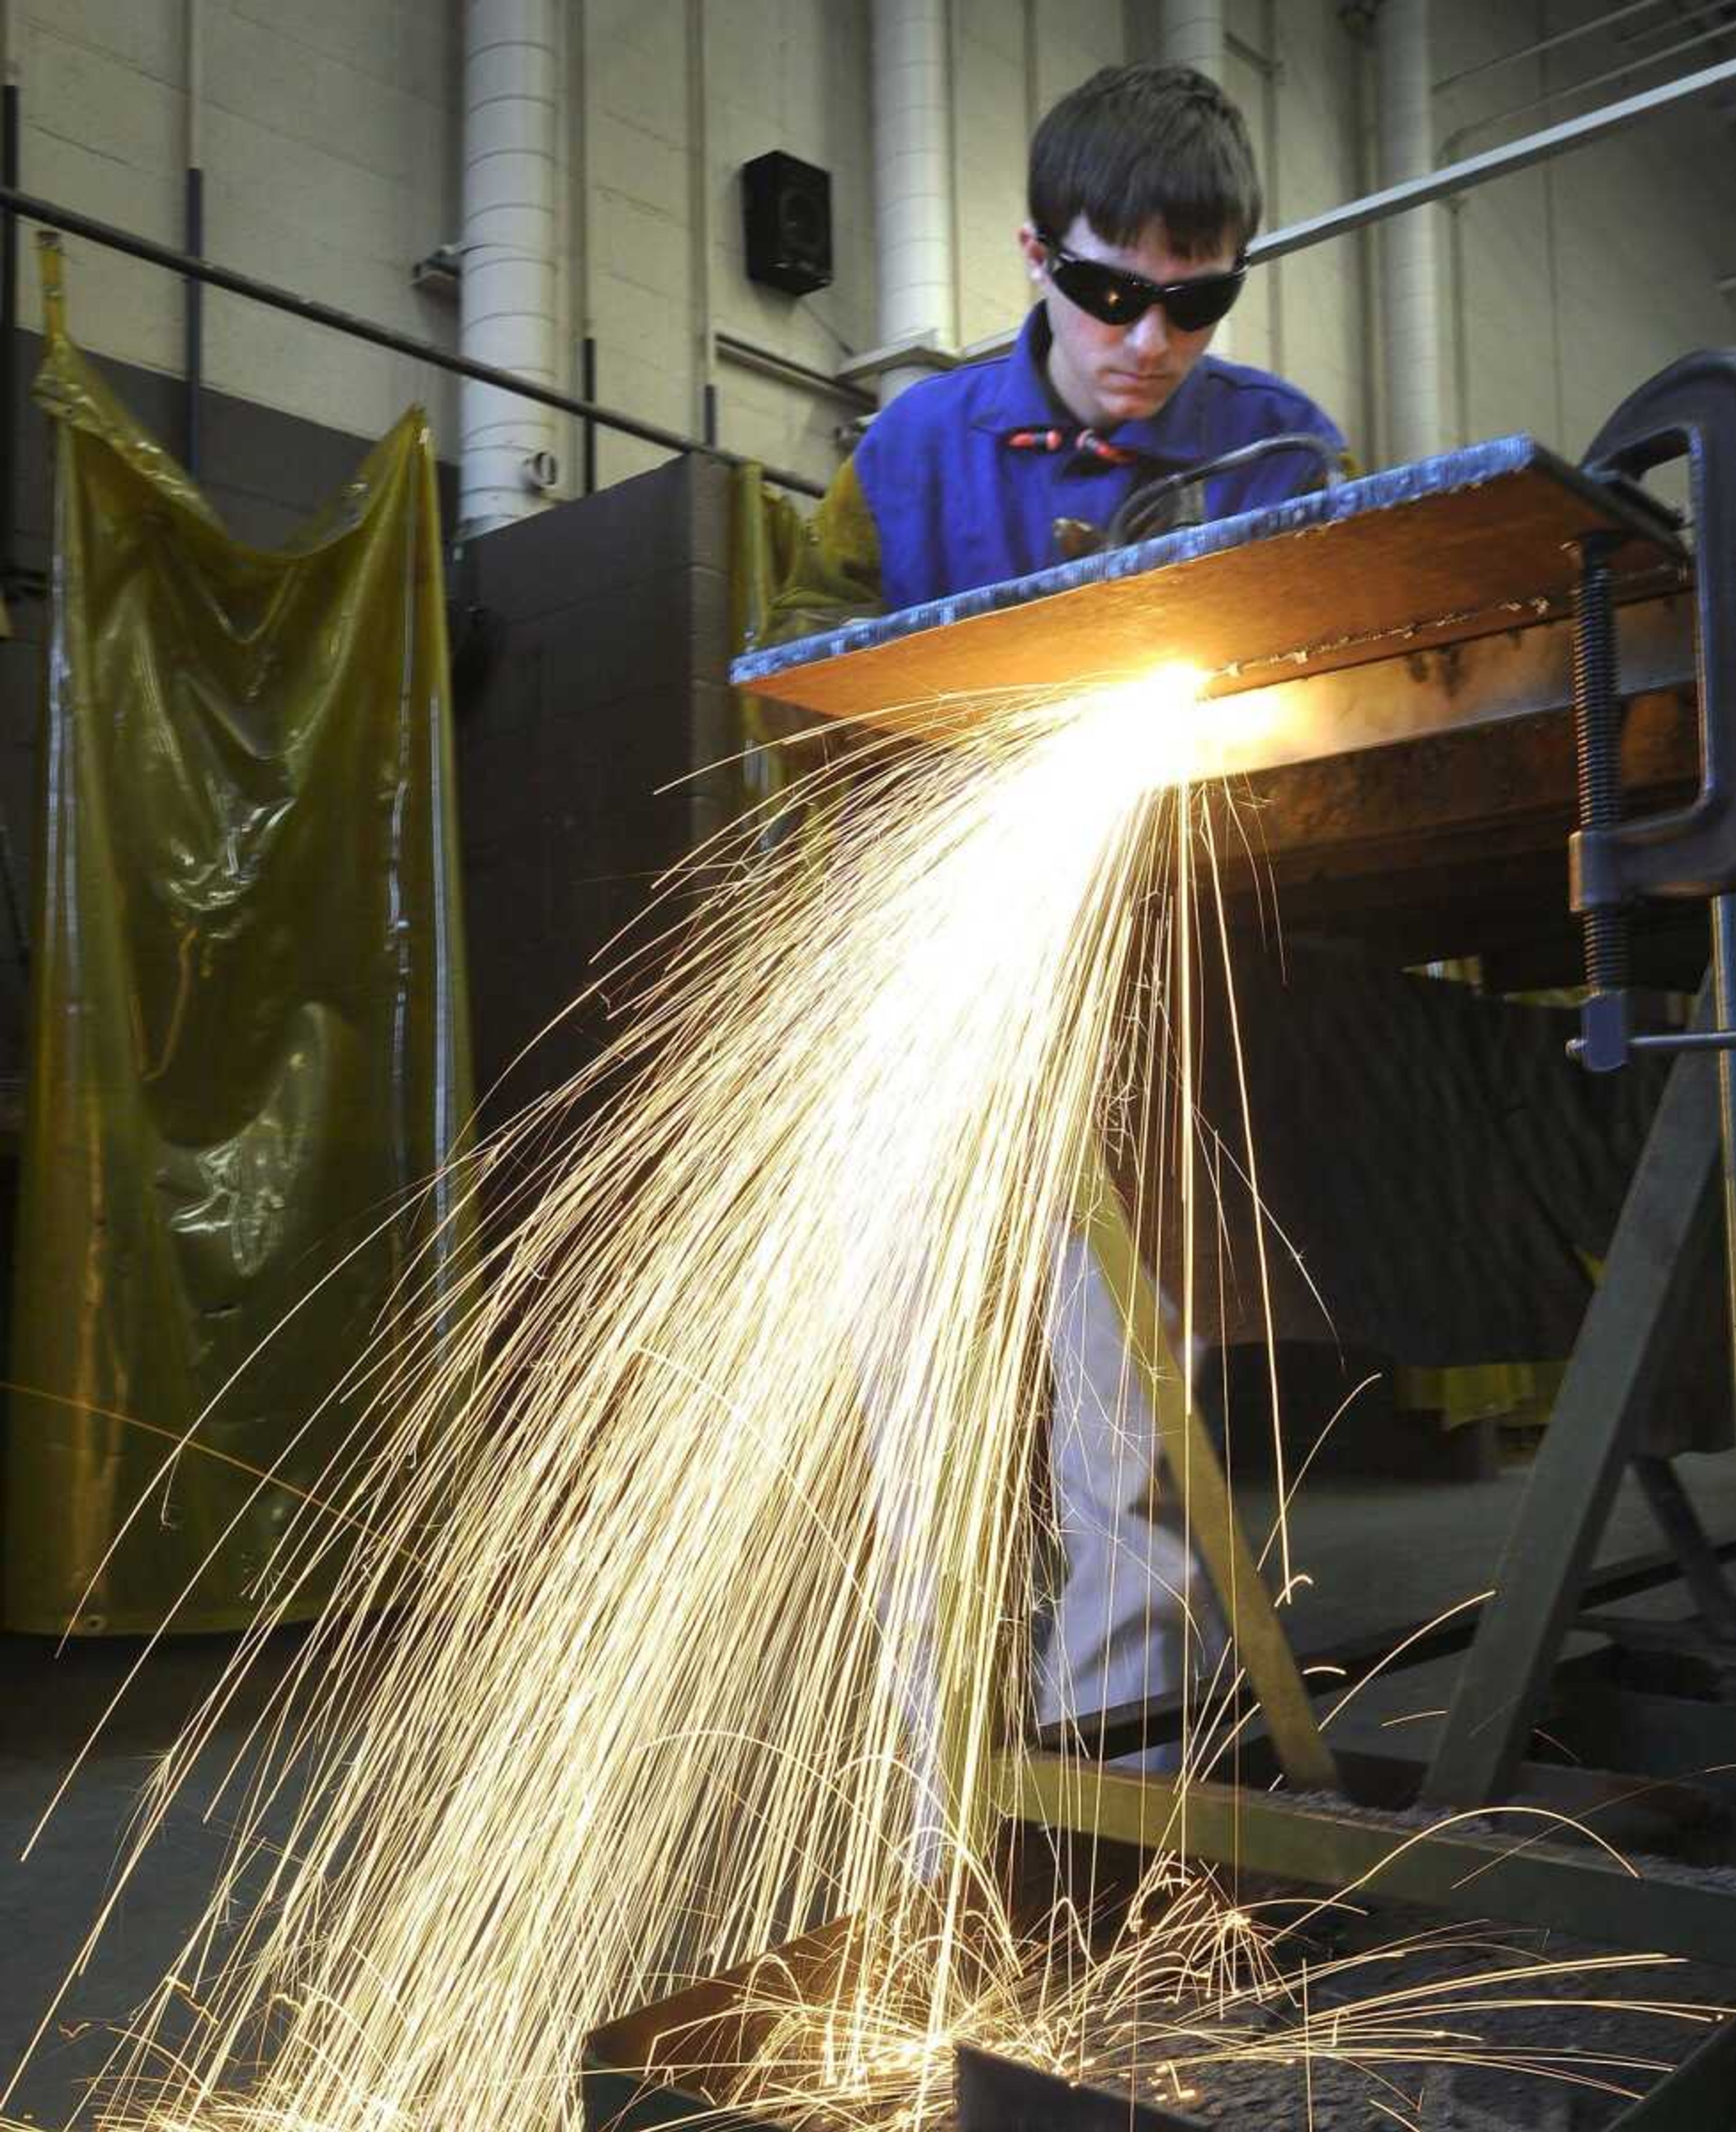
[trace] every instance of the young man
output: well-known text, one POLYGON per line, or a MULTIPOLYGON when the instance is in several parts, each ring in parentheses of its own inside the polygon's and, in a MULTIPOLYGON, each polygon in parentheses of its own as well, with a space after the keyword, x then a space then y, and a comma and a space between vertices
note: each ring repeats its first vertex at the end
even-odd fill
POLYGON ((1063 559, 1057 521, 1084 521, 1105 529, 1135 487, 1278 435, 1303 439, 1204 481, 1204 516, 1230 516, 1315 487, 1345 449, 1338 428, 1307 396, 1273 374, 1209 355, 1213 331, 1240 293, 1245 249, 1259 227, 1262 198, 1241 114, 1211 79, 1192 70, 1141 65, 1102 70, 1060 101, 1041 122, 1032 145, 1020 251, 1038 296, 1011 353, 914 385, 877 415, 818 511, 796 572, 773 607, 774 634, 795 635, 832 603, 898 608, 1042 569, 1063 559))
MULTIPOLYGON (((790 577, 771 607, 770 636, 789 637, 836 622, 840 607, 895 609, 1040 570, 1063 559, 1060 527, 1081 520, 1105 530, 1135 489, 1268 439, 1296 439, 1203 478, 1203 516, 1214 518, 1273 503, 1318 485, 1345 452, 1343 436, 1316 405, 1280 377, 1209 354, 1213 332, 1239 295, 1262 207, 1249 141, 1240 112, 1209 79, 1189 70, 1136 65, 1102 70, 1057 103, 1038 128, 1029 164, 1029 215, 1017 241, 1038 297, 1010 354, 914 385, 877 416, 816 513, 790 577)), ((1048 1332, 1056 1403, 1049 1452, 1066 1573, 1038 1659, 1036 1697, 1043 1721, 1148 1697, 1174 1687, 1217 1648, 1215 1611, 1188 1546, 1172 1484, 1153 1487, 1155 1421, 1127 1373, 1120 1319, 1082 1237, 1060 1243, 1048 1332)))

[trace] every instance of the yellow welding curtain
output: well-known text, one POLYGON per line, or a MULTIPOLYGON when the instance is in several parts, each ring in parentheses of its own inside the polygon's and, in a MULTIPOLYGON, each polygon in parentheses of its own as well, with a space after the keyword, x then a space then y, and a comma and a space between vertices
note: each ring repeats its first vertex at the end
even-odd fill
MULTIPOLYGON (((458 1277, 469 1251, 468 1210, 450 1184, 422 1189, 455 1145, 471 1105, 435 466, 425 418, 412 410, 319 518, 280 553, 232 540, 196 488, 124 411, 53 320, 36 395, 55 435, 54 589, 6 1478, 5 1621, 13 1630, 122 1633, 245 1624, 285 1577, 281 1536, 305 1544, 339 1467, 359 1448, 371 1398, 390 1400, 444 1281, 458 1277), (344 1371, 371 1352, 371 1378, 333 1398, 344 1371)), ((293 1597, 291 1616, 316 1611, 336 1563, 329 1556, 293 1597)))

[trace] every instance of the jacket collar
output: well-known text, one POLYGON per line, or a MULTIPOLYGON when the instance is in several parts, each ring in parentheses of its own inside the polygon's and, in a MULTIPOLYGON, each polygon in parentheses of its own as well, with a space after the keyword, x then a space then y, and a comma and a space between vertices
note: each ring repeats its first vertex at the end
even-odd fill
MULTIPOLYGON (((1046 367, 1051 338, 1044 303, 1038 302, 1029 313, 1013 348, 1000 367, 1000 377, 971 423, 973 428, 1001 433, 1074 420, 1062 406, 1048 382, 1046 367)), ((1205 423, 1207 372, 1213 358, 1204 357, 1168 401, 1150 418, 1123 422, 1105 434, 1112 441, 1179 466, 1194 463, 1206 456, 1205 423)))

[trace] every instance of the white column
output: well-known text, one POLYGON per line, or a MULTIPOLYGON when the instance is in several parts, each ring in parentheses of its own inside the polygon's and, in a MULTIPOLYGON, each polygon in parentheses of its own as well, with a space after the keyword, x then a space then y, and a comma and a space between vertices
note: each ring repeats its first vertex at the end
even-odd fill
MULTIPOLYGON (((1436 252, 1439 209, 1430 204, 1388 219, 1380 229, 1380 310, 1386 406, 1386 459, 1396 463, 1427 457, 1441 447, 1441 390, 1436 252)), ((1382 0, 1377 18, 1379 182, 1384 188, 1427 172, 1434 164, 1428 0, 1382 0)))
MULTIPOLYGON (((558 60, 554 0, 465 0, 461 352, 466 356, 554 387, 557 351, 556 212, 558 60)), ((552 410, 468 379, 461 386, 461 529, 472 534, 528 516, 547 500, 532 468, 538 454, 553 455, 559 431, 552 410)))
MULTIPOLYGON (((1225 31, 1222 0, 1162 0, 1158 26, 1157 52, 1160 65, 1191 67, 1222 86, 1225 78, 1225 31)), ((1235 319, 1233 314, 1218 329, 1212 343, 1213 351, 1220 357, 1232 358, 1235 319)))
MULTIPOLYGON (((874 150, 878 309, 877 339, 882 348, 921 342, 950 348, 954 340, 955 274, 950 147, 950 93, 947 0, 875 0, 873 20, 874 150)), ((894 363, 880 372, 879 384, 882 406, 933 367, 918 363, 904 367, 894 363)))
POLYGON ((1158 25, 1158 55, 1161 65, 1191 66, 1221 84, 1224 78, 1225 26, 1222 0, 1163 0, 1158 25))

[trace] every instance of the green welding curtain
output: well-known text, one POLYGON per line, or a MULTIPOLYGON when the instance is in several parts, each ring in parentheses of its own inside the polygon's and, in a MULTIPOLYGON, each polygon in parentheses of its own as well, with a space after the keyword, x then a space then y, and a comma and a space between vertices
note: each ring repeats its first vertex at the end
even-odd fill
POLYGON ((435 464, 424 416, 409 412, 324 513, 278 553, 233 541, 194 485, 129 415, 64 334, 55 302, 36 395, 55 438, 54 578, 5 1485, 4 1621, 14 1630, 98 1634, 234 1627, 256 1620, 266 1599, 305 1618, 328 1596, 335 1553, 306 1568, 332 1498, 428 1346, 432 1315, 470 1260, 470 1212, 449 1169, 472 1105, 435 464))

